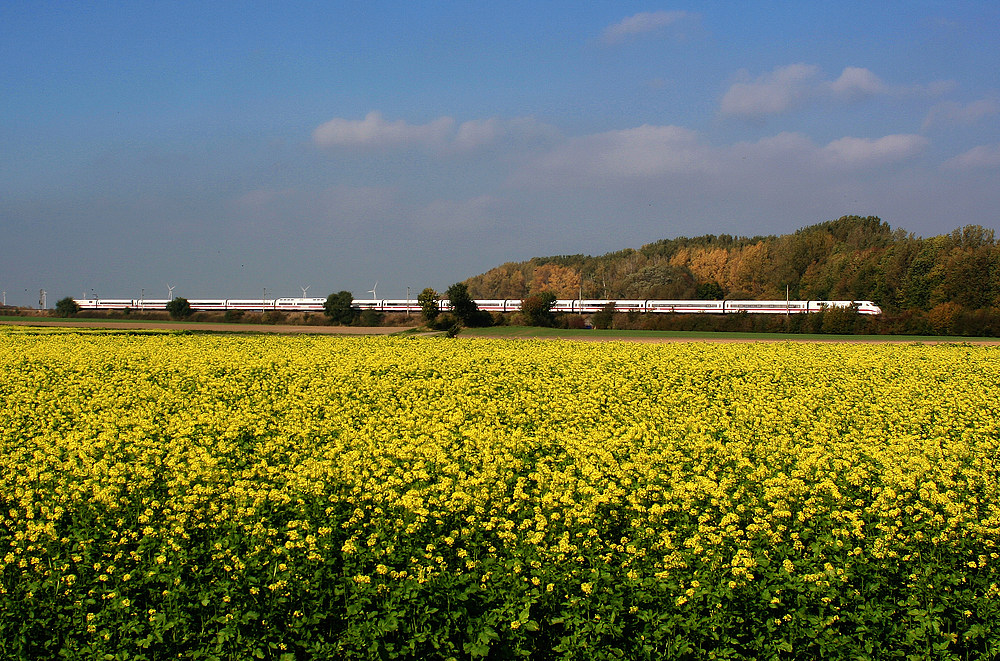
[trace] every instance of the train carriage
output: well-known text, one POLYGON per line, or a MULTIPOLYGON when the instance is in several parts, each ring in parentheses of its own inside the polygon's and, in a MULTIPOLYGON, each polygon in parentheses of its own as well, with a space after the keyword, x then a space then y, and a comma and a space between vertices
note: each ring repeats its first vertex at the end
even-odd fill
MULTIPOLYGON (((616 300, 594 299, 559 299, 553 305, 552 312, 590 314, 600 312, 610 303, 614 305, 615 311, 621 313, 728 314, 737 313, 760 314, 788 314, 815 313, 834 308, 854 308, 859 314, 878 315, 882 313, 881 308, 871 301, 863 300, 858 301, 842 300, 829 301, 773 300, 616 300)), ((194 299, 189 301, 192 309, 197 311, 258 310, 304 311, 323 312, 326 299, 288 297, 275 299, 194 299)), ((115 299, 74 299, 82 310, 165 309, 167 300, 115 299)), ((372 310, 388 312, 419 312, 422 306, 415 300, 393 299, 362 299, 353 301, 353 306, 360 310, 372 310)), ((492 312, 513 312, 521 309, 521 299, 480 299, 475 301, 480 310, 492 312)), ((450 301, 444 299, 437 301, 442 312, 451 310, 450 301)))

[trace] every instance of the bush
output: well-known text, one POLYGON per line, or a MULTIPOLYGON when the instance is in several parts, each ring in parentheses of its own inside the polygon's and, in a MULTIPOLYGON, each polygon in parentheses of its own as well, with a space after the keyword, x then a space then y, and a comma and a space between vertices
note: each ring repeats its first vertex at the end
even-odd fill
POLYGON ((274 325, 284 323, 287 319, 286 313, 276 310, 269 310, 264 312, 261 319, 262 323, 274 325))
POLYGON ((556 295, 551 292, 542 292, 529 295, 523 299, 521 305, 521 311, 526 317, 529 325, 546 327, 552 326, 554 318, 551 310, 557 299, 556 295))
POLYGON ((166 309, 172 319, 177 320, 182 319, 186 319, 192 316, 193 311, 188 300, 181 297, 177 297, 166 304, 166 309))
POLYGON ((385 315, 378 311, 371 309, 365 309, 360 314, 358 322, 359 325, 365 327, 374 327, 381 326, 384 320, 385 315))
POLYGON ((329 295, 324 305, 324 311, 327 316, 332 322, 343 325, 348 325, 353 323, 360 311, 353 304, 353 296, 351 292, 343 290, 337 293, 329 295))
POLYGON ((80 308, 74 299, 70 297, 65 297, 57 302, 55 310, 58 317, 70 317, 79 312, 80 308))
POLYGON ((426 288, 418 295, 417 300, 421 308, 421 315, 424 321, 429 322, 433 321, 440 313, 440 309, 438 301, 440 295, 433 288, 426 288))
POLYGON ((615 311, 615 303, 609 301, 602 309, 600 312, 596 313, 592 316, 592 322, 595 328, 600 329, 607 329, 611 328, 614 321, 615 311))
POLYGON ((438 316, 433 321, 428 324, 431 329, 442 331, 448 331, 450 336, 457 335, 458 330, 461 326, 460 320, 453 313, 443 313, 438 316))
POLYGON ((557 328, 572 329, 586 329, 586 322, 584 317, 579 314, 560 314, 555 317, 554 324, 557 328))
POLYGON ((449 287, 446 294, 452 307, 452 312, 462 325, 469 327, 487 327, 491 325, 494 317, 487 311, 480 310, 469 294, 467 286, 463 283, 457 283, 449 287))

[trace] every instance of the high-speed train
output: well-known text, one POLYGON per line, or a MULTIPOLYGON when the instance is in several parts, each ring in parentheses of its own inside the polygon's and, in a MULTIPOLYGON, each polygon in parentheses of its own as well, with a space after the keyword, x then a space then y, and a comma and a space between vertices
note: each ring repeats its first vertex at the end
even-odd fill
MULTIPOLYGON (((613 303, 616 312, 651 313, 681 313, 726 314, 730 313, 781 314, 813 313, 835 308, 853 308, 860 314, 877 315, 882 313, 882 309, 871 301, 824 300, 619 300, 559 299, 551 309, 557 313, 594 313, 602 311, 609 303, 613 303)), ((322 312, 326 298, 276 298, 272 299, 189 299, 190 308, 197 311, 245 311, 322 312)), ((164 299, 74 299, 81 310, 165 310, 168 301, 164 299)), ((374 310, 382 312, 420 312, 421 306, 415 299, 363 299, 353 301, 353 306, 361 310, 374 310)), ((522 301, 518 299, 483 299, 475 301, 480 310, 495 312, 514 312, 520 310, 522 301)), ((440 309, 446 311, 451 308, 449 300, 439 300, 440 309)))

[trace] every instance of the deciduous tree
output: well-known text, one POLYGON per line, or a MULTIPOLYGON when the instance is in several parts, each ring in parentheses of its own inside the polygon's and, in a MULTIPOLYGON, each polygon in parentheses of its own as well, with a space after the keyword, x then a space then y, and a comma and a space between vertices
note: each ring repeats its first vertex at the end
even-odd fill
POLYGON ((62 317, 69 317, 74 315, 81 309, 73 298, 69 297, 64 298, 59 300, 56 304, 56 315, 62 317))
POLYGON ((178 320, 190 317, 193 313, 193 311, 188 300, 182 297, 176 297, 166 304, 166 309, 172 319, 178 320))
POLYGON ((521 311, 529 325, 546 327, 552 325, 554 317, 551 311, 557 299, 556 294, 552 292, 541 292, 530 295, 522 300, 521 311))
POLYGON ((359 312, 357 308, 353 306, 353 296, 351 292, 343 290, 334 294, 330 294, 324 304, 324 311, 326 315, 332 322, 343 325, 348 325, 354 322, 359 312))
POLYGON ((417 300, 421 308, 421 314, 423 319, 427 322, 433 322, 440 313, 440 307, 438 301, 440 295, 432 288, 426 288, 418 295, 417 300))

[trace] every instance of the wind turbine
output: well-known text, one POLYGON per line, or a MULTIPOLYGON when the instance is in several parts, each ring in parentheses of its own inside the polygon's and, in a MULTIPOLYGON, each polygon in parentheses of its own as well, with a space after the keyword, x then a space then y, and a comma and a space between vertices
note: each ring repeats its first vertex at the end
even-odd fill
POLYGON ((376 292, 378 281, 376 281, 375 285, 374 285, 372 290, 368 290, 372 295, 372 299, 375 300, 377 299, 376 292))
POLYGON ((172 300, 174 298, 173 297, 172 293, 176 286, 172 286, 167 283, 168 291, 168 300, 172 300))
POLYGON ((310 286, 300 287, 302 290, 302 297, 303 299, 307 297, 307 291, 311 286, 312 285, 308 285, 310 286))

